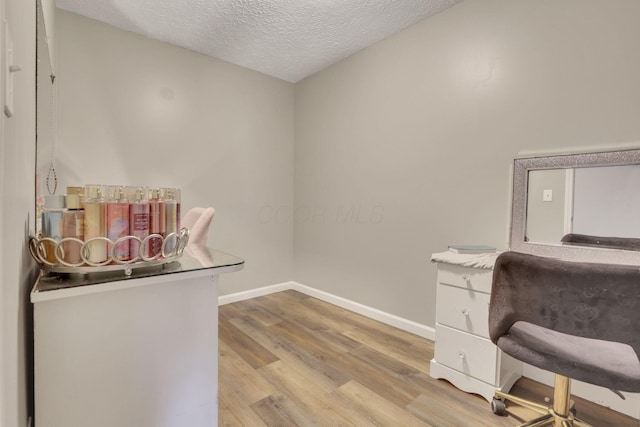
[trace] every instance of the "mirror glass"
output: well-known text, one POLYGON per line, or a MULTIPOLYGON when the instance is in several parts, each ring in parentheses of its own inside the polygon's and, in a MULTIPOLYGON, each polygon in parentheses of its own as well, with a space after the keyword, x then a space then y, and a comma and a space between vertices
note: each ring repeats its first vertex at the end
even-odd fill
MULTIPOLYGON (((52 37, 46 34, 52 34, 53 23, 52 12, 48 13, 47 8, 50 3, 37 1, 37 51, 36 74, 36 184, 36 219, 35 230, 38 231, 40 227, 40 214, 44 203, 43 196, 49 194, 46 181, 48 170, 52 162, 54 146, 53 142, 54 128, 54 95, 51 77, 54 73, 53 66, 52 37)), ((50 186, 53 191, 52 182, 50 186)))
POLYGON ((537 243, 560 244, 564 235, 571 233, 598 236, 640 238, 640 165, 615 166, 530 170, 528 174, 526 225, 525 241, 537 243))
POLYGON ((588 261, 616 262, 640 264, 640 252, 636 250, 640 241, 640 150, 623 150, 618 151, 524 158, 515 159, 514 164, 512 218, 510 249, 534 254, 567 257, 588 261))

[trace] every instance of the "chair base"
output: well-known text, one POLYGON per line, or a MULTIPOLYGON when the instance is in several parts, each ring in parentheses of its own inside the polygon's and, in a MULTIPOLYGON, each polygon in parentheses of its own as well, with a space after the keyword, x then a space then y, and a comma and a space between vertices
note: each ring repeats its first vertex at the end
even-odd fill
POLYGON ((540 427, 544 426, 563 427, 593 427, 582 420, 575 417, 573 409, 573 403, 570 399, 570 378, 556 374, 553 405, 543 405, 506 393, 496 391, 492 407, 494 413, 500 415, 505 413, 505 408, 504 401, 508 400, 522 406, 532 410, 542 415, 534 419, 519 425, 518 427, 540 427))

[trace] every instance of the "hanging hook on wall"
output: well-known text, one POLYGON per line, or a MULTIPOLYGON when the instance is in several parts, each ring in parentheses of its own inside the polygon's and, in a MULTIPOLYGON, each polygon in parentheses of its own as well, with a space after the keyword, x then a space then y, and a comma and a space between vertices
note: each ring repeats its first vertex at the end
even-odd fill
POLYGON ((54 195, 57 189, 57 177, 54 165, 52 160, 50 165, 46 179, 46 181, 47 189, 50 195, 54 195))

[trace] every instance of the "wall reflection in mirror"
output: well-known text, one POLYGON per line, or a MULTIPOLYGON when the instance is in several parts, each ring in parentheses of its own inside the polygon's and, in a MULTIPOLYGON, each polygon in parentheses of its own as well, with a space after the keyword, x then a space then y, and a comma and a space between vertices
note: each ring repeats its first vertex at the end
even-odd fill
MULTIPOLYGON (((560 244, 565 236, 571 234, 595 236, 605 238, 613 237, 640 238, 640 165, 612 166, 534 170, 529 171, 527 195, 527 216, 525 240, 533 243, 560 244)), ((565 243, 588 244, 577 236, 569 236, 564 239, 565 243)))

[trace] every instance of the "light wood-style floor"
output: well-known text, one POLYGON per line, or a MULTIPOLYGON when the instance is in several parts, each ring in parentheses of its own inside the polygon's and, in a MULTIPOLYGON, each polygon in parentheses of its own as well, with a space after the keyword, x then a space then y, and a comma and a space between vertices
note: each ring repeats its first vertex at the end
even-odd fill
MULTIPOLYGON (((479 396, 462 392, 443 380, 435 380, 429 376, 429 361, 433 356, 433 342, 294 291, 286 291, 219 307, 219 426, 403 426, 465 427, 476 426, 515 426, 521 421, 514 416, 500 417, 493 415, 487 402, 479 396)), ((577 398, 576 405, 579 416, 597 427, 639 427, 638 421, 577 398)), ((549 388, 527 379, 521 379, 511 391, 526 398, 536 398, 540 401, 551 394, 549 388)), ((520 416, 524 413, 522 409, 513 407, 513 412, 520 416)))

